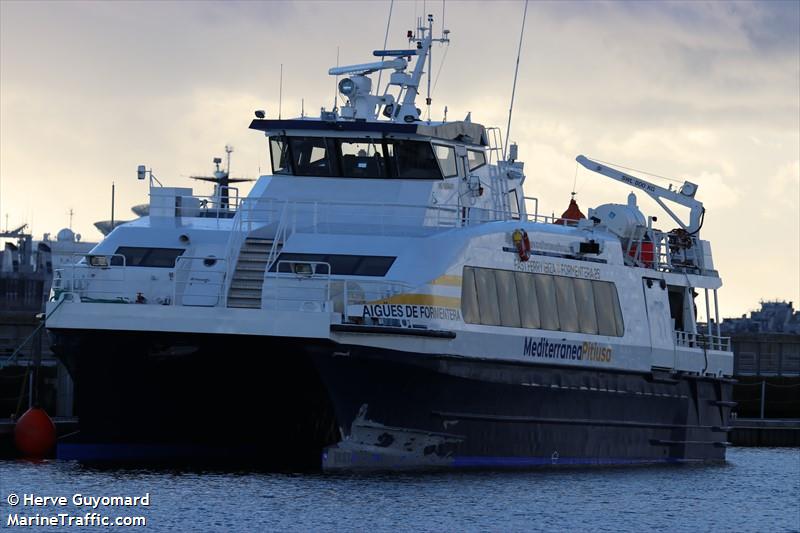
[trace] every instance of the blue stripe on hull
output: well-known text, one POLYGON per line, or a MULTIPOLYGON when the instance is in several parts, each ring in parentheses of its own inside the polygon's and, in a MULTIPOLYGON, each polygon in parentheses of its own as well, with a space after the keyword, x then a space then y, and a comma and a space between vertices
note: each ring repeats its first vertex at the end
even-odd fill
POLYGON ((84 462, 111 463, 118 463, 148 461, 175 461, 179 462, 202 459, 209 460, 223 460, 239 457, 243 454, 251 456, 257 453, 255 447, 226 447, 200 446, 192 444, 139 444, 117 443, 59 443, 56 448, 56 458, 60 460, 68 460, 84 462))
POLYGON ((482 467, 489 468, 515 468, 541 466, 566 466, 570 465, 585 466, 604 466, 673 463, 698 462, 694 460, 680 459, 668 457, 662 458, 628 458, 612 457, 608 458, 600 457, 560 457, 556 459, 545 457, 474 457, 464 456, 454 458, 452 466, 458 468, 482 467))

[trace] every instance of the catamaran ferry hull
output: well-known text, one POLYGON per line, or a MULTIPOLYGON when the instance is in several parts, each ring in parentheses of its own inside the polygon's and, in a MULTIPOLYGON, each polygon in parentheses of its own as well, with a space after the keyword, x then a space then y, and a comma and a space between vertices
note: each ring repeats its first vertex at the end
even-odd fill
POLYGON ((731 406, 731 383, 727 380, 684 378, 622 372, 566 369, 562 367, 476 360, 444 356, 432 357, 360 347, 352 347, 333 355, 321 352, 313 358, 333 399, 337 418, 343 426, 343 440, 325 450, 322 468, 334 470, 470 467, 526 467, 543 465, 622 464, 724 460, 728 429, 725 425, 731 406))
POLYGON ((220 459, 279 468, 320 468, 331 471, 489 467, 528 467, 540 465, 615 464, 724 460, 732 384, 725 380, 596 370, 405 352, 312 339, 253 336, 55 330, 56 349, 75 377, 81 433, 61 447, 63 458, 135 460, 174 459, 157 455, 179 449, 186 460, 220 459), (130 453, 137 448, 147 454, 130 453))
POLYGON ((123 331, 51 330, 54 349, 75 380, 76 409, 80 422, 80 432, 58 444, 58 458, 100 462, 219 464, 251 467, 318 469, 321 448, 338 441, 338 432, 329 401, 315 370, 300 344, 290 339, 233 335, 123 331))

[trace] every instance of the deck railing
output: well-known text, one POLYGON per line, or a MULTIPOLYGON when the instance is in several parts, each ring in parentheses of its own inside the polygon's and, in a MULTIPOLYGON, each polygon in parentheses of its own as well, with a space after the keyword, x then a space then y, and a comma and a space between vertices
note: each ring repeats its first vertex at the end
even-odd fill
MULTIPOLYGON (((223 268, 196 271, 195 262, 206 258, 178 256, 170 278, 174 285, 170 294, 159 298, 159 303, 177 305, 203 305, 199 303, 187 304, 183 297, 188 286, 197 286, 210 275, 205 282, 208 305, 225 305, 241 248, 247 236, 262 234, 273 241, 266 258, 265 287, 271 282, 269 271, 278 259, 281 247, 293 233, 326 233, 394 236, 424 234, 441 229, 475 225, 496 221, 516 220, 518 215, 523 221, 574 226, 582 222, 538 214, 538 199, 524 196, 525 206, 532 204, 533 212, 522 214, 509 211, 449 205, 422 205, 387 203, 298 201, 271 199, 239 199, 238 193, 229 198, 231 211, 236 213, 230 223, 230 233, 223 256, 216 259, 223 268)), ((663 271, 701 271, 704 259, 701 243, 695 236, 649 230, 650 240, 642 239, 629 242, 623 252, 627 264, 663 271)), ((64 268, 57 272, 53 287, 56 292, 63 291, 85 295, 91 282, 91 292, 100 298, 108 297, 127 301, 139 299, 136 293, 124 294, 125 288, 114 290, 112 282, 117 281, 124 285, 126 275, 125 258, 117 254, 106 255, 105 274, 99 277, 90 271, 96 267, 84 263, 64 268)), ((198 294, 193 294, 192 302, 200 301, 198 294)), ((565 251, 571 258, 575 252, 565 251)))
POLYGON ((725 351, 730 351, 730 337, 717 336, 698 333, 693 333, 682 331, 675 331, 676 345, 680 347, 698 348, 710 350, 725 351))

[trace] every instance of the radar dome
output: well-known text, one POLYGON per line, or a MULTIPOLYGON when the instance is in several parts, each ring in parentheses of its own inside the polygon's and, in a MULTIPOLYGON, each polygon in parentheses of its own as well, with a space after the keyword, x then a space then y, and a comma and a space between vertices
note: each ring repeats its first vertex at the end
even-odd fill
POLYGON ((69 242, 74 242, 75 238, 74 232, 68 228, 62 228, 57 234, 57 241, 64 242, 64 241, 69 242))

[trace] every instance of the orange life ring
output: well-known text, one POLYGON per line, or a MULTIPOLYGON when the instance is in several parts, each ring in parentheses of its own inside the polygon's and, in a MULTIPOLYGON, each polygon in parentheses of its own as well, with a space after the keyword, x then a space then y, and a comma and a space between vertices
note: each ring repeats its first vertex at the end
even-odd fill
POLYGON ((531 253, 531 246, 529 238, 526 231, 522 229, 516 229, 512 235, 512 240, 516 248, 520 260, 524 262, 529 260, 531 253))

